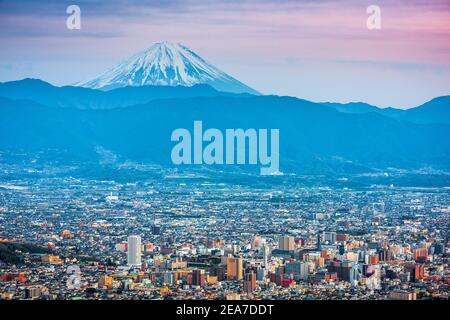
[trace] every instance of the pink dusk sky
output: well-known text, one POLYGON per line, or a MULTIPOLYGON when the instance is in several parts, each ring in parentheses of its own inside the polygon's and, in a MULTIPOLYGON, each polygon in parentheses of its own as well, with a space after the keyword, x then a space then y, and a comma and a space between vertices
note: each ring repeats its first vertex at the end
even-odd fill
POLYGON ((350 102, 363 101, 382 107, 390 106, 404 108, 417 106, 435 97, 450 94, 450 0, 370 1, 347 0, 335 1, 306 0, 216 1, 201 0, 157 1, 118 0, 102 1, 22 1, 0 0, 0 81, 18 80, 27 77, 38 78, 57 85, 66 85, 94 76, 124 59, 160 41, 181 42, 217 67, 264 94, 290 95, 314 101, 350 102), (73 3, 81 8, 81 30, 67 30, 66 25, 66 7, 73 3), (369 15, 365 11, 370 4, 381 8, 381 30, 369 30, 365 24, 369 15))

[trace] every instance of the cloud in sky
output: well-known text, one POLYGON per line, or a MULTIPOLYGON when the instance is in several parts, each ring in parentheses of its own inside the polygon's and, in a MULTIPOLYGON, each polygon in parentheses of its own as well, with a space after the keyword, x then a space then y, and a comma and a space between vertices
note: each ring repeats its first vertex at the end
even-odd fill
POLYGON ((160 40, 174 41, 183 43, 220 68, 262 92, 296 96, 316 101, 365 101, 382 106, 412 107, 436 96, 450 93, 450 3, 446 0, 375 1, 355 0, 325 1, 311 0, 262 0, 258 1, 164 0, 139 1, 134 0, 86 1, 20 1, 0 0, 0 58, 3 65, 13 66, 0 72, 0 82, 27 76, 38 77, 57 84, 68 84, 92 76, 160 40), (71 4, 80 5, 82 13, 82 30, 66 30, 66 7, 71 4), (382 29, 374 31, 366 29, 366 8, 374 2, 381 7, 382 29))

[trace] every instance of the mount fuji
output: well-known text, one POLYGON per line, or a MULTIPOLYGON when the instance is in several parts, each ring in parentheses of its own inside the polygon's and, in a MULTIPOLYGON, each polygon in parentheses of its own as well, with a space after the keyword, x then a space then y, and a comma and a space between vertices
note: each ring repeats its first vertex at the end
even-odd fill
POLYGON ((211 86, 217 90, 226 92, 258 94, 258 92, 220 70, 207 62, 193 51, 181 44, 177 44, 168 42, 159 42, 147 49, 133 56, 98 76, 89 80, 80 82, 74 85, 84 87, 95 89, 109 90, 121 87, 130 86, 143 86, 147 85, 160 86, 192 86, 198 84, 206 84, 211 86))

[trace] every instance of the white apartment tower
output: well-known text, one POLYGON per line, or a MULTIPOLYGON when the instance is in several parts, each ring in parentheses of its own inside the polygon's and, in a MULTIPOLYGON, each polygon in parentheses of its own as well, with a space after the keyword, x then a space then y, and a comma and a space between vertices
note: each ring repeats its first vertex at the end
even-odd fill
POLYGON ((141 256, 142 252, 141 237, 137 235, 132 235, 128 237, 128 250, 127 261, 129 266, 136 266, 140 267, 141 265, 141 256))

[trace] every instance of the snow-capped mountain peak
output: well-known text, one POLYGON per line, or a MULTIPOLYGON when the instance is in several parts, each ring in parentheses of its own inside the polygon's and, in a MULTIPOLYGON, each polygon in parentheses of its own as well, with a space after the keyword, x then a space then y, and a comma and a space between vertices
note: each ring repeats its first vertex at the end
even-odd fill
POLYGON ((220 91, 225 91, 239 93, 246 93, 259 94, 256 91, 235 79, 207 62, 193 51, 179 43, 164 42, 160 42, 153 45, 149 48, 133 56, 95 78, 77 83, 76 85, 90 88, 107 90, 127 86, 159 85, 164 86, 191 86, 197 84, 208 84, 220 91))

